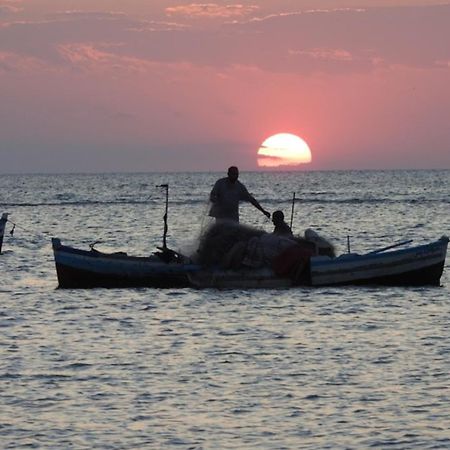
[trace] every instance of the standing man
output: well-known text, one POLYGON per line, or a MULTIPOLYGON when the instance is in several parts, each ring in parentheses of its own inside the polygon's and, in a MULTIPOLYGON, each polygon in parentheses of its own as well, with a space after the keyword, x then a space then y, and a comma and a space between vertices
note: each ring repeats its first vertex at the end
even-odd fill
POLYGON ((228 176, 217 180, 210 194, 210 200, 213 204, 210 211, 209 215, 216 218, 216 220, 229 220, 239 222, 239 201, 248 201, 270 219, 270 213, 263 209, 256 199, 249 193, 247 189, 242 183, 238 181, 239 171, 236 166, 231 166, 228 170, 228 176))

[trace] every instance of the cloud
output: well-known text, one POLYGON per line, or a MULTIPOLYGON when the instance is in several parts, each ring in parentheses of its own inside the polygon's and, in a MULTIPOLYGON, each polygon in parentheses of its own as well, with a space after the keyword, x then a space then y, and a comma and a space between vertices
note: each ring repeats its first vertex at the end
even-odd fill
MULTIPOLYGON (((109 43, 102 44, 96 43, 72 43, 58 46, 58 50, 61 56, 71 67, 84 72, 104 72, 113 69, 117 75, 124 72, 131 73, 141 73, 149 71, 153 66, 151 62, 133 57, 121 56, 105 50, 115 47, 109 43)), ((122 44, 117 44, 114 46, 119 46, 122 44)))
POLYGON ((193 4, 168 7, 164 10, 168 16, 173 16, 175 15, 192 17, 215 18, 221 18, 226 19, 245 16, 255 12, 259 7, 255 5, 244 5, 240 4, 226 5, 222 6, 214 3, 207 3, 203 4, 191 3, 193 4))
MULTIPOLYGON (((248 60, 264 67, 264 61, 270 62, 275 70, 300 71, 313 71, 317 70, 326 72, 341 71, 346 63, 345 70, 369 70, 381 63, 387 65, 403 65, 413 67, 436 67, 435 61, 448 59, 450 52, 450 4, 440 6, 323 10, 294 13, 278 14, 231 25, 241 37, 243 41, 255 42, 254 48, 247 55, 248 60), (255 47, 259 41, 260 51, 255 47)), ((244 52, 245 45, 241 45, 244 52)))
POLYGON ((1 3, 0 5, 0 17, 3 15, 15 14, 20 12, 24 9, 18 7, 6 4, 2 5, 1 3))
POLYGON ((450 59, 448 60, 439 60, 435 62, 436 66, 446 68, 450 68, 450 59))
POLYGON ((326 14, 344 12, 365 12, 367 9, 357 8, 336 8, 332 9, 311 9, 303 11, 294 11, 286 12, 274 13, 264 16, 257 17, 253 17, 245 22, 241 20, 241 23, 262 22, 270 21, 276 19, 280 19, 288 17, 296 17, 311 14, 326 14))
POLYGON ((46 72, 50 69, 48 65, 43 61, 33 57, 27 56, 22 55, 9 52, 0 52, 0 74, 5 73, 27 73, 40 72, 44 71, 46 72))
POLYGON ((102 20, 118 19, 127 17, 124 12, 109 11, 92 11, 70 10, 66 10, 47 15, 48 18, 54 20, 63 19, 67 19, 71 20, 75 19, 102 20))
POLYGON ((64 11, 48 16, 47 20, 36 22, 11 22, 0 28, 0 51, 25 55, 56 65, 82 66, 87 70, 93 70, 96 63, 103 71, 110 65, 111 71, 129 61, 131 70, 145 70, 145 64, 186 64, 211 67, 219 71, 232 67, 253 67, 270 72, 304 74, 316 72, 334 73, 370 71, 380 67, 399 66, 447 69, 450 52, 450 5, 422 7, 372 8, 363 10, 347 9, 278 14, 250 20, 244 16, 255 10, 249 6, 236 5, 221 6, 211 3, 172 7, 167 10, 170 14, 219 17, 226 23, 213 29, 198 23, 183 24, 135 19, 120 12, 109 11, 100 12, 64 11), (231 14, 235 20, 230 24, 231 14))
POLYGON ((128 31, 143 33, 147 32, 148 33, 160 31, 177 31, 186 30, 191 28, 191 26, 187 24, 182 24, 174 22, 162 21, 151 21, 145 20, 140 22, 134 26, 128 29, 128 31))
POLYGON ((353 61, 354 59, 351 53, 346 50, 341 49, 314 48, 316 49, 304 50, 289 50, 290 55, 295 55, 308 56, 314 59, 330 60, 335 61, 353 61))

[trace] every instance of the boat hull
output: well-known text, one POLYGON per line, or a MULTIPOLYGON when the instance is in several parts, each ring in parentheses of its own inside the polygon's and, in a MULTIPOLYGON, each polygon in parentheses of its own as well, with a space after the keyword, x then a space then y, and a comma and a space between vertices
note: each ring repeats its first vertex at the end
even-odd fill
POLYGON ((61 245, 60 239, 53 239, 52 242, 59 288, 117 288, 144 287, 161 288, 186 287, 190 285, 186 274, 190 270, 195 270, 195 266, 191 264, 184 264, 177 262, 165 262, 156 256, 144 257, 135 257, 122 254, 107 254, 96 251, 84 251, 61 245))
POLYGON ((264 268, 265 269, 222 270, 218 269, 216 270, 206 269, 191 273, 188 276, 191 285, 196 288, 237 289, 276 289, 293 287, 294 283, 291 279, 279 277, 270 269, 264 268))
POLYGON ((443 272, 448 242, 448 238, 443 237, 436 242, 411 248, 381 253, 371 253, 363 255, 343 255, 337 258, 331 259, 317 257, 311 258, 311 286, 347 285, 362 285, 417 286, 433 285, 438 286, 443 272))
POLYGON ((256 269, 226 270, 201 267, 184 261, 164 261, 155 255, 148 257, 134 257, 123 254, 105 254, 94 250, 84 251, 61 245, 59 239, 52 239, 59 288, 87 288, 102 287, 106 288, 127 287, 175 288, 184 287, 230 289, 259 289, 289 288, 295 286, 381 285, 396 286, 422 286, 431 285, 438 286, 444 269, 448 238, 443 237, 433 243, 395 251, 373 252, 364 255, 348 254, 336 258, 320 257, 313 257, 300 275, 293 278, 277 276, 271 268, 256 269))

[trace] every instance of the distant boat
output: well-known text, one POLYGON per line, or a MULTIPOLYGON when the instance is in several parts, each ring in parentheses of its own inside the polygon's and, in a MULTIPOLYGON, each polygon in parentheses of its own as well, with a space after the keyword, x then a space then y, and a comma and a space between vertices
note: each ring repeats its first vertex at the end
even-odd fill
POLYGON ((311 256, 298 277, 277 275, 272 268, 227 270, 205 267, 192 263, 189 259, 167 249, 148 257, 135 257, 120 253, 107 254, 96 250, 81 250, 62 245, 60 239, 52 239, 58 281, 61 288, 124 287, 144 287, 167 288, 187 287, 228 289, 283 288, 301 286, 376 285, 403 286, 438 286, 443 272, 449 239, 445 235, 438 241, 413 247, 393 250, 398 244, 361 255, 350 253, 333 258, 326 256, 311 256))
POLYGON ((1 254, 5 229, 6 227, 6 223, 8 220, 8 215, 7 213, 3 213, 0 219, 0 252, 1 254))

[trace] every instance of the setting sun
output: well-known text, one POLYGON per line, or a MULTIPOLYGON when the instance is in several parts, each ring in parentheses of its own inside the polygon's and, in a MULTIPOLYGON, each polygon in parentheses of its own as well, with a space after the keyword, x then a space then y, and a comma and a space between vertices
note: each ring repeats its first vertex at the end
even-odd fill
POLYGON ((287 133, 279 133, 267 138, 262 144, 258 151, 258 166, 263 167, 295 166, 301 164, 306 164, 311 162, 311 152, 307 143, 302 139, 295 135, 287 133))

